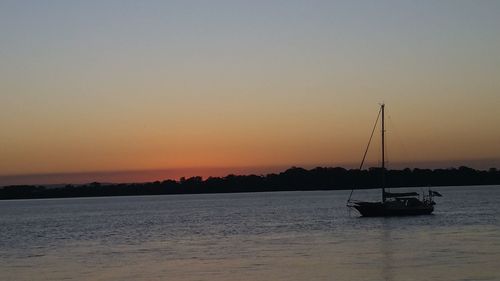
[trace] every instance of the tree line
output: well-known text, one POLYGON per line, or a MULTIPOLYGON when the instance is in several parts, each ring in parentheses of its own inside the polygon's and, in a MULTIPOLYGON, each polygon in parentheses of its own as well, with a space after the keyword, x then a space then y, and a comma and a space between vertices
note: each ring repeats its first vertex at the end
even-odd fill
MULTIPOLYGON (((366 170, 348 169, 337 167, 319 167, 311 169, 293 167, 283 172, 264 175, 230 175, 223 177, 209 177, 205 179, 198 176, 176 180, 169 180, 142 183, 102 184, 97 182, 81 185, 68 185, 61 187, 49 187, 37 185, 27 185, 7 186, 0 189, 0 199, 58 198, 73 197, 119 196, 140 195, 183 194, 253 192, 286 191, 361 189, 377 188, 381 187, 383 171, 381 168, 371 168, 366 170)), ((402 187, 448 186, 483 185, 500 185, 500 171, 495 168, 487 170, 477 170, 467 167, 445 169, 417 169, 389 170, 385 171, 386 186, 391 188, 402 187)))

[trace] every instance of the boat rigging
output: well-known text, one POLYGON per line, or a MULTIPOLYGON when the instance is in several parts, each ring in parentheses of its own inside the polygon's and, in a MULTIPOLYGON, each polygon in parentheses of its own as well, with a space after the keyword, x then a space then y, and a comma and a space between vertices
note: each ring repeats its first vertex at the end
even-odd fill
POLYGON ((366 217, 389 216, 403 216, 428 215, 433 212, 435 203, 433 199, 434 196, 442 196, 437 191, 428 190, 428 194, 423 194, 421 200, 418 192, 406 192, 402 193, 386 192, 386 176, 385 153, 385 104, 381 104, 371 135, 360 165, 359 170, 361 170, 365 161, 367 153, 379 120, 381 118, 381 143, 382 147, 381 156, 382 159, 381 164, 381 182, 382 200, 379 202, 370 202, 354 200, 352 198, 354 188, 351 192, 347 201, 347 207, 356 209, 361 215, 366 217))

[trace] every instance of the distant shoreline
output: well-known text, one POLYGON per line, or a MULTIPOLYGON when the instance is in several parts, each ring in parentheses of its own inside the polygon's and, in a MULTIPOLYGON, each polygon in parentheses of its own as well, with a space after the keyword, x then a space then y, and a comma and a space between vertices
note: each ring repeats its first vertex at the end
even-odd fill
MULTIPOLYGON (((283 172, 264 175, 230 175, 223 177, 210 177, 205 180, 198 176, 176 180, 169 180, 139 183, 104 184, 96 182, 88 184, 50 187, 39 185, 16 185, 0 188, 0 200, 20 199, 63 198, 117 196, 150 195, 225 193, 289 191, 334 190, 367 189, 380 187, 380 179, 382 170, 378 168, 371 168, 367 170, 347 169, 339 167, 319 167, 308 170, 303 168, 293 167, 283 172)), ((386 171, 388 182, 388 187, 394 188, 401 187, 488 185, 500 185, 500 170, 493 168, 486 171, 463 167, 447 169, 413 169, 391 170, 386 171)))

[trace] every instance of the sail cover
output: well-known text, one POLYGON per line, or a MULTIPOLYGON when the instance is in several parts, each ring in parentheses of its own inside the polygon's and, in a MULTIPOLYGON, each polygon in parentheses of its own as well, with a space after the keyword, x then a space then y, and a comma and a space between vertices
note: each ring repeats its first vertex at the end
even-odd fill
POLYGON ((415 192, 414 192, 396 193, 384 192, 384 196, 387 198, 402 197, 415 196, 419 196, 419 194, 415 192))
POLYGON ((439 192, 431 190, 429 190, 430 195, 433 196, 442 197, 442 193, 441 195, 439 192))

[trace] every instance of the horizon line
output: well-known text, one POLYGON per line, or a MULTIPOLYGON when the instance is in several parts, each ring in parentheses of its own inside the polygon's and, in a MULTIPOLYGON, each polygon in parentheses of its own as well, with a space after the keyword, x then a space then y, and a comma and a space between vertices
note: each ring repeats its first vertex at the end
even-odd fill
MULTIPOLYGON (((222 177, 230 175, 263 175, 281 172, 293 167, 311 169, 318 167, 329 168, 359 169, 358 165, 353 163, 333 164, 325 164, 296 164, 245 166, 193 167, 145 169, 132 169, 100 171, 65 172, 35 173, 0 175, 0 187, 16 185, 53 185, 86 184, 94 182, 115 184, 120 183, 142 183, 169 180, 176 180, 182 177, 187 178, 197 176, 204 178, 213 177, 222 177)), ((486 159, 454 160, 411 162, 394 162, 388 169, 445 169, 457 168, 462 166, 484 171, 493 168, 500 168, 500 159, 494 158, 486 159)), ((364 169, 374 168, 378 166, 376 162, 367 164, 364 169)))

